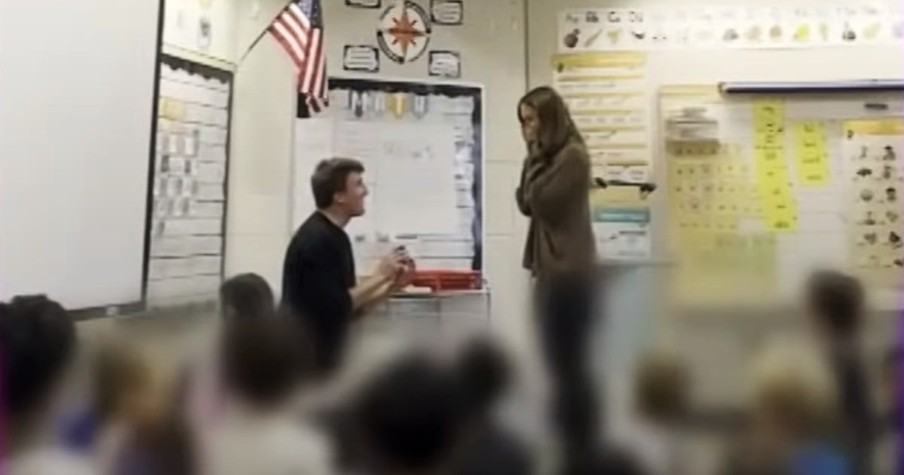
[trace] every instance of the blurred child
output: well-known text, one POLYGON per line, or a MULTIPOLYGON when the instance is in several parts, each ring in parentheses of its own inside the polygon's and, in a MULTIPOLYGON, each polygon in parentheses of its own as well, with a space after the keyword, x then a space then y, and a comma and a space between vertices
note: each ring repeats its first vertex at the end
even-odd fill
POLYGON ((333 472, 331 449, 325 438, 308 424, 298 418, 294 410, 293 399, 311 375, 312 355, 302 343, 296 327, 284 320, 265 319, 261 320, 236 320, 226 325, 221 353, 222 375, 227 397, 225 410, 215 432, 206 447, 205 473, 220 475, 269 475, 295 474, 328 475, 333 472))
POLYGON ((126 428, 131 427, 150 412, 149 399, 152 385, 149 365, 134 348, 119 343, 104 342, 92 357, 90 372, 90 400, 88 406, 71 420, 65 430, 64 437, 67 444, 71 447, 98 459, 98 464, 104 472, 109 470, 116 452, 120 449, 126 428))
POLYGON ((836 405, 834 388, 828 371, 816 356, 799 351, 768 351, 758 360, 753 373, 753 393, 750 408, 751 424, 738 450, 730 457, 723 473, 727 475, 848 475, 853 473, 850 461, 843 451, 834 444, 831 434, 836 405))
POLYGON ((862 352, 861 335, 865 317, 865 296, 861 283, 854 277, 831 271, 825 271, 812 274, 807 286, 806 298, 809 314, 825 346, 825 356, 830 366, 837 392, 841 419, 840 433, 847 449, 852 454, 855 474, 872 474, 870 467, 874 432, 873 421, 875 416, 872 406, 862 352))
POLYGON ((635 420, 633 434, 627 438, 628 445, 636 451, 648 473, 655 475, 685 474, 684 464, 681 458, 681 437, 678 424, 686 417, 689 394, 689 376, 685 367, 677 357, 664 353, 653 353, 640 362, 635 374, 634 387, 635 420))
POLYGON ((501 349, 490 340, 478 339, 466 343, 452 369, 462 391, 462 401, 468 414, 468 436, 463 445, 457 452, 456 460, 449 472, 454 475, 491 475, 501 473, 508 475, 528 475, 535 472, 530 452, 522 441, 495 419, 494 408, 509 382, 511 370, 510 363, 501 349))
POLYGON ((469 412, 463 401, 455 378, 446 366, 424 355, 412 355, 400 359, 378 373, 366 383, 354 404, 354 425, 362 446, 364 462, 368 473, 376 475, 430 475, 447 473, 454 452, 462 442, 469 412))
POLYGON ((91 455, 101 473, 130 475, 135 474, 179 474, 192 472, 193 451, 187 430, 179 419, 168 397, 170 386, 142 352, 122 342, 106 342, 94 355, 91 370, 91 401, 88 408, 77 417, 65 435, 69 445, 91 455))
MULTIPOLYGON (((188 364, 180 376, 180 390, 191 425, 200 434, 215 430, 215 424, 222 408, 222 395, 223 391, 219 359, 222 336, 218 330, 201 347, 199 353, 190 356, 188 364)), ((219 307, 224 324, 239 321, 254 321, 276 318, 275 300, 271 289, 266 280, 257 274, 245 273, 230 278, 221 285, 219 292, 219 307)))
POLYGON ((233 277, 225 281, 219 289, 221 315, 225 320, 270 318, 275 315, 275 301, 273 293, 268 283, 260 275, 252 273, 245 273, 233 277))
POLYGON ((904 452, 901 448, 904 441, 902 437, 902 429, 904 429, 904 410, 902 410, 902 391, 904 364, 904 350, 899 345, 888 350, 882 360, 882 392, 884 407, 880 421, 876 472, 880 475, 904 475, 904 452))
POLYGON ((59 401, 63 396, 61 386, 67 371, 73 361, 77 345, 76 330, 72 318, 58 303, 43 296, 14 297, 9 303, 0 303, 0 364, 4 373, 2 409, 4 418, 3 449, 0 459, 0 473, 14 475, 38 474, 43 475, 76 475, 96 473, 88 461, 50 443, 48 435, 59 401))

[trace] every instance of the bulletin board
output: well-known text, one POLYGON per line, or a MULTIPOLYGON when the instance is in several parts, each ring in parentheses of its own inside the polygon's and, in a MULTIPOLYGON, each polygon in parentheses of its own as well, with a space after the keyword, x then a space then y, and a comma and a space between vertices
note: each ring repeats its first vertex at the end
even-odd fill
POLYGON ((422 269, 465 270, 482 271, 483 219, 483 87, 469 85, 357 79, 329 78, 330 106, 324 114, 310 117, 301 99, 296 123, 293 179, 292 232, 315 210, 310 187, 310 177, 319 160, 331 157, 346 157, 360 160, 366 168, 364 176, 369 192, 366 202, 366 214, 353 220, 347 228, 359 272, 366 273, 394 246, 405 245, 422 269))
POLYGON ((798 295, 806 277, 816 268, 838 268, 862 278, 880 308, 893 309, 900 306, 900 290, 904 280, 904 253, 901 193, 904 189, 904 113, 900 94, 878 93, 819 95, 721 96, 714 86, 673 86, 660 90, 660 140, 667 176, 669 252, 679 263, 673 283, 676 298, 687 303, 740 302, 755 303, 767 295, 779 301, 798 295))
POLYGON ((223 277, 230 117, 233 74, 173 56, 163 55, 160 71, 160 86, 154 171, 152 176, 153 200, 151 214, 150 256, 147 277, 147 301, 150 308, 164 308, 183 305, 215 302, 223 277))

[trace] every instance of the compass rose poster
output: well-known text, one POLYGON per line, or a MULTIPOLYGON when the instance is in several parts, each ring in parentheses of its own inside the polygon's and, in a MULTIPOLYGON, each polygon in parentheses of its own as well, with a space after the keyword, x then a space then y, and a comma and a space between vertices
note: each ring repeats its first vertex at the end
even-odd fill
POLYGON ((430 42, 432 31, 431 17, 425 8, 410 0, 404 0, 386 7, 379 19, 376 36, 379 46, 388 59, 399 64, 404 64, 416 61, 422 57, 426 52, 430 42))

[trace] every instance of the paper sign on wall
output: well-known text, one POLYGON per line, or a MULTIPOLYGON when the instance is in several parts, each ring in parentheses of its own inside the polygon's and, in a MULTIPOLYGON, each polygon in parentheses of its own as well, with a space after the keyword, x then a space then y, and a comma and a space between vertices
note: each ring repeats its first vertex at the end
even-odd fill
POLYGON ((464 21, 464 6, 462 0, 431 0, 431 16, 433 23, 440 25, 462 25, 464 21))
POLYGON ((461 78, 461 56, 459 52, 445 51, 431 51, 429 55, 429 64, 428 68, 430 76, 436 77, 453 78, 461 78))
POLYGON ((362 8, 375 9, 381 7, 381 0, 345 0, 345 5, 349 7, 356 8, 362 8))
POLYGON ((347 45, 344 47, 343 62, 343 69, 347 71, 370 72, 380 72, 380 64, 379 53, 377 47, 366 45, 347 45))
POLYGON ((622 187, 610 186, 609 188, 593 190, 590 197, 592 225, 597 244, 597 251, 600 258, 605 259, 625 260, 650 259, 652 252, 652 235, 650 225, 650 208, 636 187, 622 187))

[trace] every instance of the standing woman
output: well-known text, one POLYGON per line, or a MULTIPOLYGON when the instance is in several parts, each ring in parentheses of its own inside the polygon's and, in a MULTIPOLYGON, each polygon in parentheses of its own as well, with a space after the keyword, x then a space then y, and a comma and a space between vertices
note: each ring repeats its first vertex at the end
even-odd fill
POLYGON ((590 221, 589 198, 591 179, 590 162, 587 150, 562 98, 550 87, 541 87, 531 91, 520 100, 518 115, 528 152, 524 163, 516 198, 520 211, 530 219, 523 264, 532 273, 541 344, 554 386, 554 416, 565 452, 566 462, 577 463, 592 451, 597 440, 598 411, 594 385, 588 369, 587 347, 593 312, 593 273, 596 254, 590 221))

